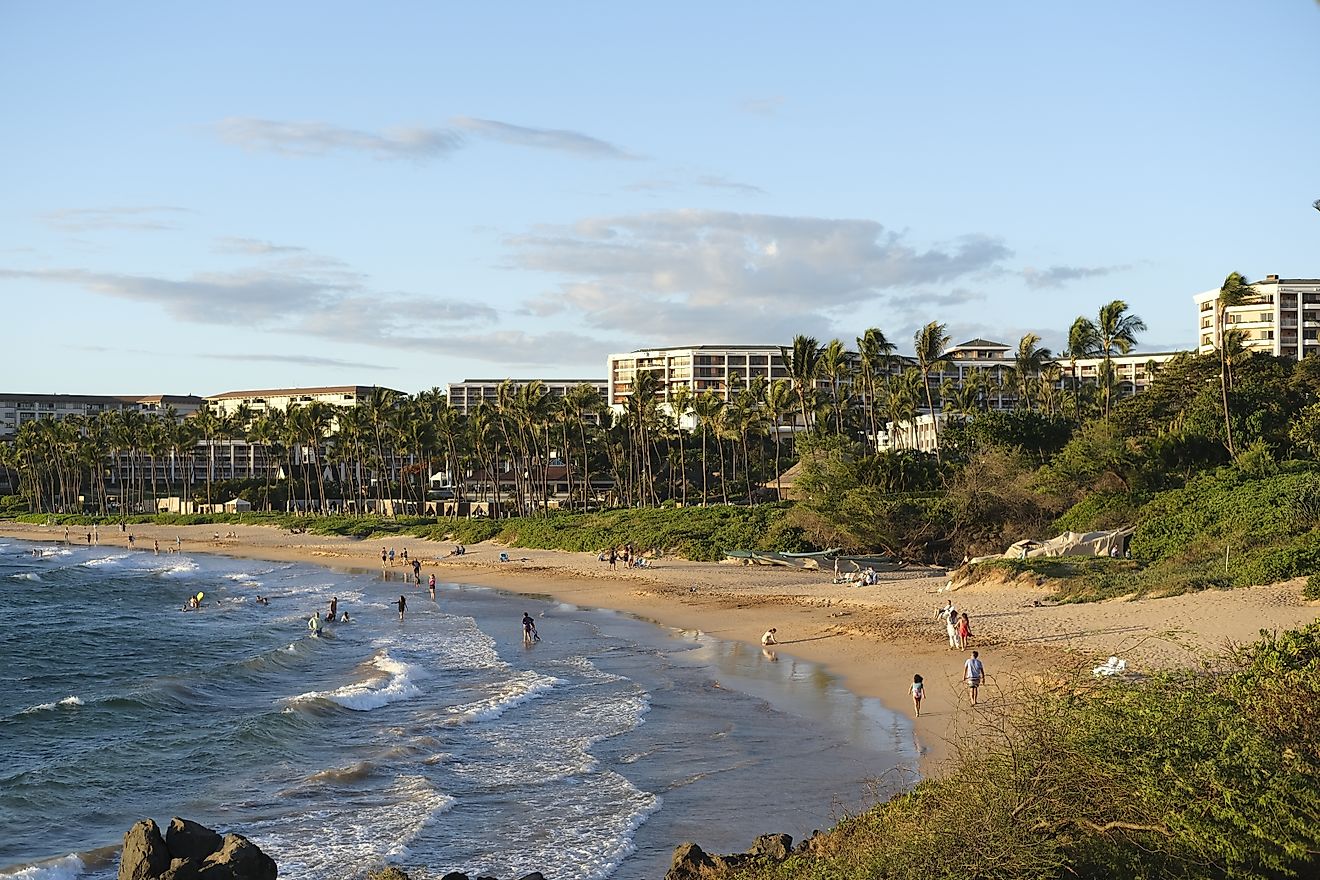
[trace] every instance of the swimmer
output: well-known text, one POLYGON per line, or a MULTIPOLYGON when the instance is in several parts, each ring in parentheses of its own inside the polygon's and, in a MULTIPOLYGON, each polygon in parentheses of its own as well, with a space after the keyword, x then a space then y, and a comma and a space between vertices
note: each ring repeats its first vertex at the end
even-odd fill
POLYGON ((340 620, 344 623, 350 622, 349 613, 346 611, 342 613, 340 620))
POLYGON ((255 600, 258 605, 267 606, 269 603, 269 599, 265 597, 258 595, 255 600))

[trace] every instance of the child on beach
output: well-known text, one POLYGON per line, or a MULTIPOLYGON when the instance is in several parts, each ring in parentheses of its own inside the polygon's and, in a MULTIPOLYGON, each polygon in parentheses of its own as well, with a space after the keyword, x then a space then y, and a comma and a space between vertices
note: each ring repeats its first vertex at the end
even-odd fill
POLYGON ((924 697, 924 685, 922 676, 918 674, 915 675, 910 690, 914 705, 915 715, 920 718, 921 712, 921 704, 924 697))
POLYGON ((962 612, 957 623, 957 630, 959 645, 964 651, 968 646, 969 640, 972 634, 970 628, 970 622, 967 612, 962 612))

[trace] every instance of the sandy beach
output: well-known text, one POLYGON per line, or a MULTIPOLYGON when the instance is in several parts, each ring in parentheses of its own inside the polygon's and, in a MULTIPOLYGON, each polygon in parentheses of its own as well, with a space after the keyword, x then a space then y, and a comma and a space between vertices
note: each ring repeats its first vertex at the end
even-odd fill
MULTIPOLYGON (((1132 672, 1198 664, 1233 644, 1252 641, 1260 630, 1283 630, 1310 623, 1320 612, 1320 603, 1302 599, 1302 579, 1270 586, 1151 599, 1051 605, 1048 590, 1028 584, 984 584, 962 587, 944 577, 901 577, 867 587, 835 586, 832 572, 661 559, 651 568, 613 571, 593 554, 507 548, 491 543, 469 546, 464 556, 450 556, 453 545, 395 536, 379 541, 294 533, 269 526, 217 525, 177 526, 135 525, 127 532, 101 527, 100 545, 126 547, 131 533, 136 552, 169 552, 179 538, 184 553, 209 552, 256 559, 309 562, 339 568, 381 570, 381 548, 405 549, 440 581, 476 584, 517 593, 545 595, 577 605, 618 610, 670 627, 756 644, 769 627, 777 628, 779 644, 768 651, 821 664, 858 695, 875 697, 894 710, 913 715, 908 690, 915 672, 925 677, 927 699, 916 728, 924 773, 935 773, 952 751, 958 728, 974 719, 961 679, 965 653, 950 649, 934 612, 950 598, 972 618, 972 646, 981 651, 988 678, 981 698, 992 702, 1022 682, 1046 674, 1095 666, 1112 655, 1123 658, 1132 672)), ((4 522, 0 534, 29 540, 64 541, 65 528, 4 522)), ((72 543, 84 544, 86 528, 69 535, 72 543)), ((403 577, 404 565, 397 558, 391 576, 403 577)))

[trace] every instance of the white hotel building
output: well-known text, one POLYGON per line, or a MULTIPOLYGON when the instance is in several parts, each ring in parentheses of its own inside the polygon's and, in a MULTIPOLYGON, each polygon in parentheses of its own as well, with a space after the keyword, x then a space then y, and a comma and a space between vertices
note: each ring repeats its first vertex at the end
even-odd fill
MULTIPOLYGON (((1246 348, 1293 359, 1320 354, 1320 279, 1283 279, 1276 275, 1267 275, 1264 279, 1251 285, 1256 295, 1243 304, 1229 307, 1226 312, 1226 329, 1242 331, 1246 348)), ((1215 352, 1220 342, 1215 316, 1219 291, 1213 290, 1196 295, 1194 299, 1198 309, 1198 352, 1204 354, 1215 352)))
POLYGON ((469 415, 482 403, 494 404, 498 398, 498 390, 501 385, 508 383, 514 386, 523 386, 539 380, 549 395, 556 398, 562 398, 581 385, 590 385, 604 398, 608 393, 608 384, 602 379, 465 379, 461 382, 448 383, 448 397, 450 405, 464 415, 469 415))

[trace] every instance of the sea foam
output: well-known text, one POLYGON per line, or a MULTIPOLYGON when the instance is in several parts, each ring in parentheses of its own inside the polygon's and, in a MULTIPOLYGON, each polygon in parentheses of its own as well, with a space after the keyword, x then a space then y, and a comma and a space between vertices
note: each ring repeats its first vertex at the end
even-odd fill
POLYGON ((86 868, 84 862, 75 853, 64 856, 35 863, 20 868, 16 871, 8 873, 0 873, 0 880, 73 880, 83 874, 86 868))
POLYGON ((562 680, 529 670, 496 686, 495 692, 482 699, 449 708, 450 718, 447 723, 451 725, 492 720, 501 716, 509 709, 533 699, 560 684, 562 680))
POLYGON ((331 691, 305 693, 292 698, 292 702, 306 702, 316 700, 327 700, 354 711, 369 711, 394 702, 411 698, 420 692, 413 680, 415 666, 392 659, 386 651, 373 657, 372 665, 385 675, 375 677, 366 681, 344 686, 331 691))

